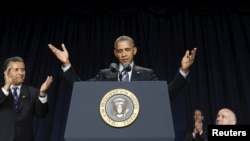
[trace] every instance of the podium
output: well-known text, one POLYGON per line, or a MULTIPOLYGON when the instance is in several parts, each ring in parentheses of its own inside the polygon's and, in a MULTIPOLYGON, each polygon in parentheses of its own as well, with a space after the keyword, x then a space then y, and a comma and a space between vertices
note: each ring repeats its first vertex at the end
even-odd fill
MULTIPOLYGON (((64 137, 66 141, 138 141, 174 141, 175 135, 170 104, 167 83, 166 81, 143 81, 121 82, 115 82, 111 81, 105 82, 87 82, 84 81, 80 82, 75 82, 73 88, 66 127, 64 137), (122 90, 120 94, 120 91, 116 94, 120 95, 126 94, 126 96, 134 94, 135 98, 126 98, 134 102, 139 102, 134 106, 130 106, 130 114, 135 116, 130 120, 127 121, 128 125, 116 127, 117 124, 111 120, 105 120, 110 114, 103 115, 103 112, 110 111, 105 108, 103 103, 104 101, 108 105, 108 98, 115 96, 116 90, 122 90), (129 93, 125 92, 129 91, 129 93)), ((125 119, 120 120, 116 123, 123 123, 125 119)), ((111 108, 112 106, 106 106, 111 108)))

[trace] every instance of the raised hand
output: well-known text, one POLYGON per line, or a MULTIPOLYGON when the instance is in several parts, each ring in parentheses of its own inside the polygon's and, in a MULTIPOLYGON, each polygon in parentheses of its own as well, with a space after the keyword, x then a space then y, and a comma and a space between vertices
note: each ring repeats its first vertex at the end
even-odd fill
POLYGON ((195 128, 198 134, 199 133, 203 130, 203 123, 199 121, 196 121, 195 124, 195 128))
POLYGON ((61 62, 64 67, 70 64, 69 55, 67 50, 63 42, 61 45, 62 49, 62 50, 57 49, 54 45, 50 44, 48 44, 48 46, 52 52, 61 62))
POLYGON ((193 63, 196 55, 197 49, 198 48, 193 48, 190 52, 188 49, 185 53, 185 54, 182 59, 181 64, 181 70, 186 73, 187 73, 190 67, 193 63))
POLYGON ((4 77, 5 83, 3 87, 6 91, 8 91, 12 83, 12 79, 9 72, 11 68, 9 66, 4 72, 4 77))
POLYGON ((47 77, 43 84, 41 85, 40 90, 40 96, 45 96, 46 94, 46 92, 50 86, 53 80, 53 77, 51 76, 47 76, 47 77))

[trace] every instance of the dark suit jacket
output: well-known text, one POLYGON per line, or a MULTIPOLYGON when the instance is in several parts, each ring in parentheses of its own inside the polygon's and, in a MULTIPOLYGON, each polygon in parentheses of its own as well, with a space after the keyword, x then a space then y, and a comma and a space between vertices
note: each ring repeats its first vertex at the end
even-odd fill
POLYGON ((5 96, 2 90, 0 90, 0 140, 3 141, 13 141, 15 138, 15 141, 32 141, 34 140, 33 129, 33 120, 34 116, 40 117, 44 117, 47 114, 48 110, 48 103, 42 104, 38 98, 39 92, 39 90, 30 86, 24 85, 23 84, 20 91, 19 102, 19 106, 16 110, 14 103, 14 99, 11 90, 9 96, 5 96))
POLYGON ((207 136, 208 132, 207 134, 207 129, 203 124, 203 130, 202 134, 195 136, 195 139, 192 134, 194 129, 194 126, 192 127, 187 128, 185 134, 184 141, 207 141, 207 136))
MULTIPOLYGON (((157 81, 158 79, 156 75, 154 73, 152 69, 146 68, 140 66, 134 65, 133 69, 132 67, 132 72, 131 81, 157 81)), ((187 79, 185 78, 178 72, 175 76, 171 83, 168 83, 168 87, 170 96, 170 98, 173 98, 179 91, 184 85, 188 83, 187 79)), ((118 81, 118 72, 112 72, 110 68, 106 68, 108 69, 104 69, 100 70, 98 74, 93 78, 87 81, 118 81)), ((73 83, 76 81, 82 81, 78 75, 76 73, 73 67, 70 67, 70 69, 63 73, 63 77, 71 84, 73 88, 73 83)))

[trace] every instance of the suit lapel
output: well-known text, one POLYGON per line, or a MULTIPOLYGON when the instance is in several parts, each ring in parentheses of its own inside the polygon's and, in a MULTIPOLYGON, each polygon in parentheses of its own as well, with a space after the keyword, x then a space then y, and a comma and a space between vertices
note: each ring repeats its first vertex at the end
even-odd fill
POLYGON ((139 81, 141 77, 141 73, 139 68, 135 65, 134 66, 132 70, 131 81, 139 81))

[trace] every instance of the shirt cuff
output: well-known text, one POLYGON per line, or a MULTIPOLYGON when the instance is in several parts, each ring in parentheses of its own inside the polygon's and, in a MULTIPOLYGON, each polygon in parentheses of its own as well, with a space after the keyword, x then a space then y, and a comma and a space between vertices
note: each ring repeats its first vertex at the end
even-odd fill
POLYGON ((46 103, 47 101, 47 95, 43 97, 39 96, 39 100, 43 103, 46 103))
POLYGON ((69 64, 69 65, 64 67, 62 66, 61 65, 63 72, 66 72, 71 66, 71 64, 69 64))
POLYGON ((4 94, 4 95, 8 96, 9 95, 9 91, 6 91, 2 86, 2 90, 4 94))
POLYGON ((184 73, 180 68, 179 70, 180 74, 185 78, 188 76, 189 72, 189 71, 186 73, 184 73))

